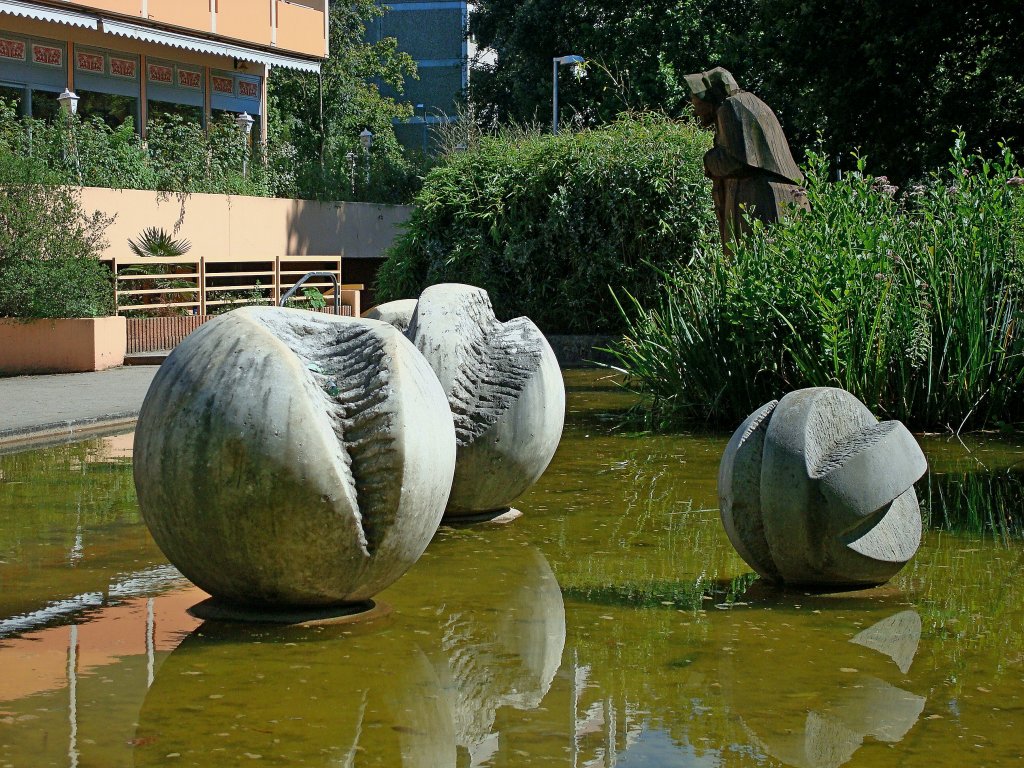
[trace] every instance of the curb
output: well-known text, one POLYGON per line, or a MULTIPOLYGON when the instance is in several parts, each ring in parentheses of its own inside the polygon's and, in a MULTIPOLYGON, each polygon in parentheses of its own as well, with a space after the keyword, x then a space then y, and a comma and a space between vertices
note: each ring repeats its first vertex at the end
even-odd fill
POLYGON ((0 454, 71 442, 95 436, 124 431, 134 425, 138 417, 138 411, 132 411, 80 419, 63 421, 12 429, 0 430, 0 454))

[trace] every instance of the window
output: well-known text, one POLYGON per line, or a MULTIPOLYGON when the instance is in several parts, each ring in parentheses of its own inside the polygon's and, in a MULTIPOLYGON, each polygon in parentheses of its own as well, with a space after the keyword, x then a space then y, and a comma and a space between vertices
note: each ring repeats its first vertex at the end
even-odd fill
POLYGON ((24 114, 26 108, 27 100, 26 88, 22 86, 13 86, 4 84, 0 84, 0 100, 8 104, 14 105, 19 114, 24 114))
POLYGON ((111 128, 118 128, 129 116, 138 124, 138 99, 128 96, 90 91, 75 90, 80 99, 78 106, 78 115, 85 119, 98 116, 111 128))
POLYGON ((149 99, 147 103, 147 119, 152 120, 170 116, 177 116, 188 122, 203 125, 203 107, 149 99))
POLYGON ((60 91, 51 91, 39 89, 28 89, 31 116, 35 118, 50 121, 54 120, 61 112, 60 104, 57 99, 59 95, 60 91))

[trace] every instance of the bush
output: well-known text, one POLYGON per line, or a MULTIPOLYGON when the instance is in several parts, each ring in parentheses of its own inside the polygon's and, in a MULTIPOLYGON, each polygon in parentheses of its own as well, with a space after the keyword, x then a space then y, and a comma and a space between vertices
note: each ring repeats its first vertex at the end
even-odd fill
POLYGON ((294 191, 294 170, 289 146, 266 150, 258 141, 247 151, 245 141, 230 116, 224 116, 211 124, 208 131, 197 124, 173 115, 150 121, 146 142, 137 135, 130 119, 114 130, 99 119, 62 118, 49 123, 38 119, 18 118, 11 107, 0 103, 0 153, 34 159, 53 181, 65 184, 126 189, 145 189, 187 193, 198 192, 262 196, 287 195, 294 191))
POLYGON ((56 183, 58 179, 33 158, 20 158, 10 153, 0 152, 0 260, 0 317, 35 318, 91 317, 111 314, 113 310, 113 289, 110 270, 98 260, 105 245, 103 234, 111 220, 97 212, 88 216, 82 211, 76 189, 56 183))
POLYGON ((652 422, 663 425, 693 418, 734 426, 754 408, 795 388, 832 385, 850 390, 881 417, 901 419, 912 426, 956 431, 1024 420, 1024 337, 1017 328, 1024 291, 1024 185, 1015 159, 1008 149, 995 161, 964 153, 961 135, 948 166, 902 196, 885 178, 867 175, 863 162, 839 183, 828 183, 826 160, 812 154, 807 179, 812 212, 768 228, 758 225, 727 260, 719 250, 701 251, 684 270, 673 274, 654 309, 627 298, 628 331, 612 348, 632 387, 645 396, 652 422))
POLYGON ((426 286, 441 282, 471 283, 487 289, 499 318, 527 315, 547 332, 611 332, 622 328, 622 317, 608 295, 608 286, 625 290, 643 300, 655 297, 658 275, 656 267, 689 256, 697 245, 716 235, 709 185, 703 176, 702 155, 710 147, 710 136, 693 125, 647 114, 622 117, 608 128, 550 136, 511 130, 478 140, 472 147, 447 155, 443 163, 429 172, 406 230, 392 249, 378 276, 377 295, 382 301, 417 296, 426 286))

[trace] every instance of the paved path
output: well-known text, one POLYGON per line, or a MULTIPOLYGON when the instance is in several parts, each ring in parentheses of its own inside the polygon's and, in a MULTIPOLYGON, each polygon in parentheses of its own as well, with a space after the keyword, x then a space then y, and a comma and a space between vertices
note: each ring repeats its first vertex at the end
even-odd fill
POLYGON ((0 378, 0 447, 67 438, 77 434, 131 425, 137 416, 149 385, 159 367, 146 365, 117 368, 98 372, 0 378))

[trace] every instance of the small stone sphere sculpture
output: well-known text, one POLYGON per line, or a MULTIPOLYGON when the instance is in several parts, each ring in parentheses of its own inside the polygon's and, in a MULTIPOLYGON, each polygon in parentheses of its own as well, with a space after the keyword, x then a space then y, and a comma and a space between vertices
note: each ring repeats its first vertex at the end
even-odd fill
POLYGON ((397 330, 383 323, 280 308, 241 308, 207 323, 181 343, 160 368, 145 399, 136 428, 133 472, 142 514, 157 544, 186 577, 221 601, 258 609, 326 608, 365 601, 400 577, 420 556, 439 526, 454 474, 455 436, 447 399, 428 363, 397 330))
POLYGON ((533 322, 523 316, 502 324, 496 319, 487 292, 480 288, 458 284, 438 284, 425 289, 407 320, 410 304, 396 301, 375 309, 399 328, 408 323, 406 334, 434 369, 448 398, 454 419, 457 443, 455 478, 445 514, 446 519, 499 514, 539 479, 548 466, 559 443, 564 422, 565 392, 558 362, 546 339, 533 322))
POLYGON ((795 391, 758 409, 745 420, 729 441, 720 465, 718 482, 721 516, 727 535, 742 558, 763 578, 779 584, 821 587, 852 588, 883 584, 913 557, 921 541, 922 523, 913 483, 927 471, 926 459, 911 433, 898 421, 879 422, 854 395, 836 388, 812 388, 795 391))

